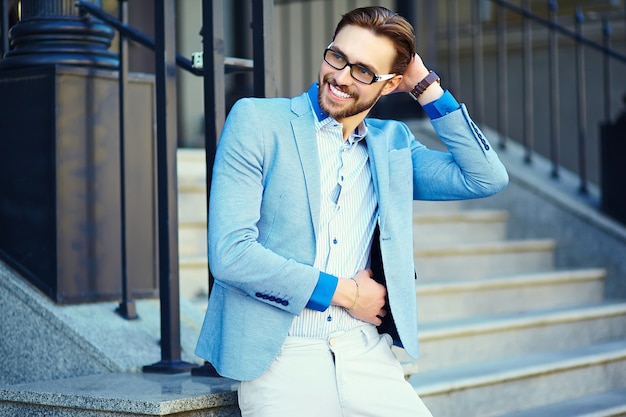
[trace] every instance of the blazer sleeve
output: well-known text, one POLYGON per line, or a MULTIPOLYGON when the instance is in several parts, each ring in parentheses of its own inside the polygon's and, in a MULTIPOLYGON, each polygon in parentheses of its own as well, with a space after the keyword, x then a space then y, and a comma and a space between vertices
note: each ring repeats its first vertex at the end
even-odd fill
POLYGON ((431 120, 436 133, 445 144, 449 152, 442 152, 429 149, 420 143, 414 140, 411 146, 413 162, 414 194, 414 200, 454 200, 480 198, 491 196, 505 188, 509 179, 506 169, 498 157, 495 151, 482 132, 469 115, 465 105, 461 104, 460 108, 441 117, 431 120))

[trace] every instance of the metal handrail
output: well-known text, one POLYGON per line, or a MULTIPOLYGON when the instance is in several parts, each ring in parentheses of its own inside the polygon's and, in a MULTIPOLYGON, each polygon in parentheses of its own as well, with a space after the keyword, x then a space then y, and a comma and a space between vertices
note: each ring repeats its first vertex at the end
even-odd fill
MULTIPOLYGON (((204 71, 192 67, 191 61, 177 54, 171 53, 174 49, 173 28, 173 0, 160 0, 155 3, 155 26, 163 28, 157 32, 156 41, 106 13, 93 4, 79 0, 75 4, 83 15, 88 13, 100 19, 119 31, 122 49, 120 53, 122 60, 119 66, 120 139, 123 143, 126 104, 125 85, 128 78, 128 68, 123 38, 131 39, 155 51, 156 128, 157 188, 159 288, 161 328, 161 361, 143 367, 143 372, 172 374, 192 370, 194 365, 181 360, 179 285, 179 274, 176 226, 177 222, 175 177, 170 175, 176 168, 176 142, 172 139, 176 117, 172 109, 173 101, 166 98, 175 81, 167 68, 178 64, 188 71, 200 75, 204 71)), ((123 299, 117 311, 126 319, 136 318, 132 301, 127 297, 130 289, 123 271, 123 299)), ((125 10, 125 0, 120 0, 121 11, 125 10)), ((122 230, 122 246, 125 246, 125 231, 122 230)), ((122 193, 124 180, 123 171, 124 163, 122 159, 122 193)), ((121 142, 122 158, 124 148, 121 142)))
MULTIPOLYGON (((79 0, 74 4, 84 13, 91 14, 109 25, 118 31, 123 36, 153 51, 155 50, 155 40, 142 32, 110 15, 97 6, 90 2, 83 0, 79 0)), ((224 64, 226 73, 245 72, 253 70, 253 61, 249 59, 230 57, 225 57, 224 64)), ((176 53, 176 64, 181 68, 197 76, 203 76, 205 72, 203 66, 195 64, 192 60, 176 53)))
MULTIPOLYGON (((195 75, 204 76, 205 133, 207 198, 208 203, 213 159, 218 135, 224 118, 223 93, 223 83, 221 79, 224 73, 253 71, 256 96, 263 96, 267 90, 271 90, 271 83, 266 82, 265 77, 271 40, 264 28, 271 25, 271 11, 266 5, 272 0, 253 0, 255 47, 254 60, 224 57, 222 52, 211 50, 223 32, 219 21, 224 17, 220 2, 202 1, 203 27, 200 32, 204 42, 203 52, 194 53, 194 62, 174 52, 174 38, 164 32, 172 32, 174 13, 168 14, 166 10, 173 11, 173 0, 160 0, 156 2, 155 26, 159 28, 156 41, 127 24, 110 15, 91 3, 81 0, 74 4, 84 14, 89 13, 117 30, 122 38, 130 39, 154 51, 156 56, 156 111, 158 191, 159 235, 159 263, 161 315, 161 362, 143 367, 144 372, 175 373, 193 369, 196 375, 218 376, 211 364, 199 368, 180 360, 180 325, 178 297, 178 263, 174 258, 169 239, 175 241, 172 245, 177 246, 176 234, 173 229, 177 223, 175 187, 169 173, 175 171, 175 154, 176 144, 172 142, 172 102, 165 99, 166 93, 171 87, 173 77, 167 69, 175 65, 195 75), (204 57, 207 57, 207 71, 204 70, 204 57), (176 270, 172 277, 172 270, 176 270)), ((120 86, 120 107, 125 107, 124 87, 120 86)), ((128 72, 128 66, 120 66, 120 72, 128 72)), ((120 83, 126 78, 126 74, 120 74, 120 83)), ((209 289, 212 282, 209 270, 209 289)))
MULTIPOLYGON (((626 55, 622 54, 615 50, 602 44, 600 44, 583 36, 579 33, 571 30, 555 22, 554 20, 546 19, 536 14, 525 8, 516 5, 504 0, 489 0, 493 3, 497 5, 521 15, 521 16, 549 29, 555 31, 568 38, 584 45, 592 48, 606 55, 619 60, 620 61, 626 63, 626 55)), ((557 3, 552 1, 549 3, 557 3)))
MULTIPOLYGON (((584 195, 589 192, 588 181, 587 130, 585 70, 584 46, 602 54, 604 71, 604 119, 609 122, 611 112, 610 105, 610 67, 611 61, 626 63, 626 56, 611 47, 610 42, 611 33, 607 16, 603 16, 602 21, 603 42, 599 43, 584 36, 582 32, 582 24, 585 18, 581 10, 577 9, 574 18, 574 31, 557 22, 556 11, 558 7, 556 0, 547 1, 549 15, 548 19, 530 11, 530 2, 526 0, 519 6, 504 0, 489 0, 497 7, 497 20, 496 24, 497 40, 498 104, 498 127, 501 147, 506 147, 506 136, 508 120, 502 119, 507 107, 508 97, 506 86, 507 61, 506 54, 506 26, 504 18, 504 9, 522 17, 522 44, 523 98, 524 102, 522 143, 525 151, 524 160, 530 164, 534 153, 534 123, 532 90, 533 86, 532 43, 530 27, 531 22, 548 29, 549 51, 548 49, 550 89, 549 95, 550 123, 550 159, 552 163, 552 177, 558 178, 560 167, 560 141, 558 71, 557 35, 574 42, 577 103, 577 118, 578 174, 580 181, 579 192, 584 195)), ((474 7, 480 7, 480 0, 475 0, 474 7)), ((480 108, 483 103, 477 102, 475 106, 480 108)))
MULTIPOLYGON (((585 49, 602 54, 603 76, 602 88, 604 111, 603 115, 593 120, 610 122, 611 108, 611 63, 626 64, 626 55, 611 47, 611 33, 608 15, 593 14, 594 21, 601 21, 603 40, 598 42, 583 34, 583 24, 586 16, 578 8, 571 26, 567 27, 557 21, 557 0, 545 0, 547 19, 531 11, 529 0, 521 0, 521 6, 505 0, 472 0, 470 23, 461 29, 470 34, 471 44, 466 45, 468 54, 474 60, 470 65, 473 69, 471 83, 473 90, 471 98, 476 119, 482 122, 485 104, 483 92, 477 90, 483 88, 482 83, 475 81, 485 79, 484 66, 474 61, 483 61, 483 32, 487 26, 475 17, 488 4, 495 6, 495 25, 489 28, 495 33, 496 83, 497 91, 495 97, 497 127, 501 149, 506 147, 510 127, 507 113, 512 107, 510 93, 507 85, 509 78, 507 38, 512 32, 505 17, 507 13, 521 17, 519 38, 521 43, 520 58, 522 64, 519 68, 522 92, 519 116, 524 120, 517 126, 519 139, 524 149, 524 162, 531 164, 535 154, 535 129, 537 102, 534 93, 534 52, 533 26, 538 26, 547 30, 548 38, 547 58, 549 62, 545 78, 549 80, 549 99, 546 103, 546 114, 549 118, 549 138, 542 142, 549 143, 548 153, 552 166, 551 176, 558 179, 561 166, 561 137, 560 115, 562 111, 559 88, 559 73, 558 38, 572 42, 575 64, 570 67, 575 78, 574 87, 577 123, 569 136, 577 138, 573 148, 578 152, 576 160, 569 160, 580 180, 579 191, 582 196, 590 193, 588 181, 588 164, 589 152, 587 115, 588 111, 585 76, 585 49)), ((450 88, 459 88, 459 77, 462 73, 459 62, 459 39, 458 0, 447 0, 447 16, 455 16, 456 22, 447 21, 444 29, 447 33, 450 88)), ((612 14, 611 18, 621 18, 621 12, 612 14)))

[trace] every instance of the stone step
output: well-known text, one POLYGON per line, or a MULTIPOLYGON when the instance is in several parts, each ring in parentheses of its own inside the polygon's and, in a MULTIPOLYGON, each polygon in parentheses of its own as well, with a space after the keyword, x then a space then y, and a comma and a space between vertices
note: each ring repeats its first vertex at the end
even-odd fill
MULTIPOLYGON (((504 240, 506 236, 506 212, 491 210, 478 210, 463 212, 419 213, 414 214, 414 246, 419 247, 441 246, 445 244, 491 242, 504 240)), ((206 206, 204 189, 202 193, 184 192, 180 194, 179 221, 179 252, 181 256, 201 256, 206 255, 207 225, 206 216, 206 206)))
POLYGON ((626 338, 626 302, 616 302, 585 306, 536 311, 487 317, 422 324, 419 331, 420 355, 417 364, 419 370, 425 370, 451 367, 474 362, 479 362, 557 349, 570 349, 599 342, 626 338))
POLYGON ((194 222, 189 221, 185 222, 179 222, 178 234, 179 246, 179 257, 207 257, 207 245, 208 241, 207 230, 207 223, 200 221, 194 222))
POLYGON ((420 247, 453 243, 490 242, 504 240, 506 236, 506 223, 508 216, 506 211, 492 210, 468 210, 458 211, 417 212, 413 214, 414 245, 420 247))
POLYGON ((206 194, 193 192, 179 192, 178 197, 178 221, 179 227, 182 226, 192 227, 207 230, 207 209, 206 194))
POLYGON ((434 415, 438 417, 464 417, 470 416, 493 417, 519 410, 542 406, 583 396, 593 392, 612 391, 626 386, 626 339, 565 350, 555 350, 529 355, 455 367, 421 372, 411 376, 409 380, 434 415))
POLYGON ((553 269, 555 241, 550 239, 539 239, 535 240, 517 240, 483 243, 461 244, 452 244, 422 248, 415 248, 414 252, 415 262, 419 278, 425 281, 441 279, 476 279, 506 275, 544 271, 553 269))
POLYGON ((154 374, 110 373, 0 387, 0 416, 83 416, 100 417, 123 416, 198 416, 231 417, 240 415, 237 405, 236 391, 238 383, 229 379, 208 377, 192 377, 188 372, 171 375, 154 374))
POLYGON ((449 212, 458 212, 462 210, 462 201, 430 201, 421 200, 413 202, 413 213, 449 212))
POLYGON ((207 215, 205 154, 203 150, 191 149, 178 149, 177 157, 178 214, 179 224, 195 223, 196 224, 203 224, 206 231, 207 215))
MULTIPOLYGON (((437 266, 432 264, 436 261, 445 263, 445 259, 426 260, 416 259, 419 275, 417 296, 422 300, 419 305, 423 312, 421 317, 433 316, 442 318, 439 314, 453 316, 465 307, 474 308, 478 310, 501 307, 506 308, 514 308, 514 304, 505 302, 499 297, 495 303, 491 300, 487 303, 471 303, 441 302, 440 297, 451 300, 458 300, 483 293, 507 294, 516 298, 530 292, 526 297, 532 303, 549 302, 550 290, 556 286, 562 288, 566 285, 579 288, 581 292, 571 287, 571 296, 586 299, 596 297, 601 285, 593 281, 603 278, 599 270, 594 270, 575 272, 542 272, 552 267, 550 254, 538 254, 544 257, 539 265, 529 269, 528 263, 522 268, 531 272, 535 269, 542 271, 530 275, 514 276, 470 282, 463 282, 456 279, 448 281, 439 278, 443 272, 449 276, 453 274, 446 271, 430 271, 437 266), (527 283, 535 286, 526 286, 527 283), (543 294, 543 298, 537 294, 543 294)), ((193 245, 190 239, 185 239, 185 227, 179 230, 180 255, 181 293, 188 297, 202 296, 206 294, 208 275, 208 262, 206 258, 206 239, 198 239, 193 245)), ((506 252, 512 245, 508 245, 501 252, 496 249, 492 252, 493 259, 483 259, 484 268, 490 268, 490 273, 514 273, 519 271, 492 264, 502 258, 502 262, 509 262, 516 255, 506 252)), ((480 279, 474 261, 471 266, 464 271, 462 278, 480 279)), ((536 254, 527 252, 521 252, 525 260, 536 258, 536 254)), ((478 250, 474 255, 484 257, 488 255, 478 250)), ((569 302, 567 297, 561 296, 560 300, 565 303, 569 302)), ((450 265, 444 265, 447 269, 450 265)))
POLYGON ((416 291, 418 303, 418 316, 421 322, 448 320, 466 317, 518 312, 534 309, 544 309, 589 304, 603 300, 603 281, 605 274, 604 269, 584 269, 576 270, 551 271, 469 281, 417 281, 416 291))
MULTIPOLYGON (((500 242, 505 247, 498 250, 498 243, 488 245, 492 248, 491 256, 497 259, 483 259, 481 268, 491 268, 489 272, 505 271, 504 275, 514 272, 513 276, 482 280, 476 270, 476 261, 472 261, 471 267, 466 267, 461 278, 473 278, 471 282, 461 281, 458 276, 453 280, 438 279, 442 273, 452 274, 445 271, 432 271, 435 267, 434 262, 445 264, 445 259, 437 259, 433 261, 416 259, 416 263, 419 273, 417 288, 417 295, 423 299, 418 306, 425 311, 423 317, 436 316, 438 311, 453 316, 466 308, 484 309, 495 308, 501 303, 490 300, 485 303, 448 303, 437 301, 438 296, 451 300, 467 298, 470 293, 475 294, 483 289, 498 294, 508 291, 512 296, 516 296, 515 291, 522 293, 544 292, 545 297, 549 297, 550 286, 559 285, 569 281, 588 292, 574 292, 573 297, 586 298, 595 297, 599 290, 592 280, 600 278, 601 270, 593 270, 574 272, 544 272, 552 267, 551 254, 539 253, 543 257, 541 267, 530 268, 529 264, 519 268, 520 272, 534 273, 533 269, 541 270, 534 275, 522 276, 517 271, 497 265, 498 258, 503 258, 502 262, 522 263, 515 260, 515 252, 506 252, 515 248, 530 249, 538 247, 535 242, 500 242), (524 287, 526 281, 533 282, 539 289, 524 287)), ((208 261, 205 254, 193 256, 181 255, 179 263, 181 295, 190 298, 205 297, 208 291, 208 261)), ((489 257, 489 253, 483 250, 486 246, 480 245, 474 253, 475 257, 489 257)), ((523 250, 520 255, 528 262, 538 255, 523 250)), ((529 302, 539 303, 543 300, 539 297, 533 298, 531 293, 529 302)), ((567 298, 563 297, 558 302, 568 303, 567 298)), ((551 248, 550 241, 545 244, 551 248)), ((464 255, 468 260, 471 255, 464 255)), ((508 304, 509 308, 515 304, 508 304)), ((549 299, 544 301, 550 303, 549 299)))
MULTIPOLYGON (((196 207, 201 204, 200 199, 206 200, 206 166, 204 149, 191 149, 179 148, 177 152, 177 181, 180 199, 186 199, 186 195, 193 197, 188 200, 194 200, 194 204, 190 204, 191 207, 196 207)), ((441 212, 459 212, 462 207, 462 201, 415 201, 413 206, 416 213, 441 212)), ((179 211, 189 213, 185 210, 180 210, 187 204, 180 204, 179 211)), ((186 216, 178 216, 186 221, 186 216)))
POLYGON ((191 300, 206 299, 208 295, 208 282, 209 276, 208 265, 208 261, 206 254, 203 256, 181 256, 179 260, 179 271, 180 277, 179 284, 181 296, 191 300))
POLYGON ((179 225, 194 224, 199 227, 203 227, 206 231, 207 223, 207 208, 206 195, 204 191, 200 192, 187 192, 179 190, 178 199, 178 209, 179 225))
POLYGON ((206 162, 204 150, 200 149, 182 148, 178 148, 177 153, 177 181, 179 188, 187 186, 193 186, 201 188, 205 188, 206 174, 206 162))
POLYGON ((506 414, 498 417, 606 417, 622 417, 626 416, 626 388, 622 388, 611 391, 596 393, 548 405, 506 414))

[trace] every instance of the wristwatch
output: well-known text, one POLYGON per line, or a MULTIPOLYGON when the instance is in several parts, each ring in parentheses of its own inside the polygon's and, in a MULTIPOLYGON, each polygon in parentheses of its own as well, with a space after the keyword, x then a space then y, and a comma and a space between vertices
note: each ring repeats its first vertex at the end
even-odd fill
POLYGON ((415 86, 409 93, 413 99, 417 101, 418 97, 432 84, 435 82, 440 83, 440 78, 435 72, 431 70, 428 75, 424 78, 417 84, 415 86))

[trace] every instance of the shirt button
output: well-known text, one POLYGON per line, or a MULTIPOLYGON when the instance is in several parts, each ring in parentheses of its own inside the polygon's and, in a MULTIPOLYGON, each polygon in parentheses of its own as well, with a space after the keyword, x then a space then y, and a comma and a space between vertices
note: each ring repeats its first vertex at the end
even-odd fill
POLYGON ((332 347, 334 347, 336 343, 336 340, 334 338, 330 338, 329 341, 329 345, 332 347))

